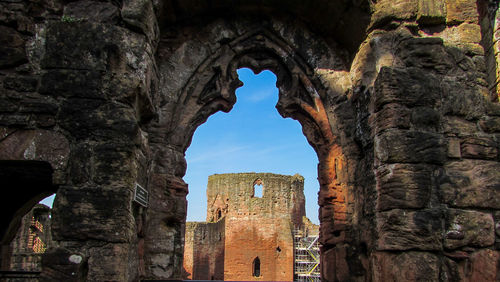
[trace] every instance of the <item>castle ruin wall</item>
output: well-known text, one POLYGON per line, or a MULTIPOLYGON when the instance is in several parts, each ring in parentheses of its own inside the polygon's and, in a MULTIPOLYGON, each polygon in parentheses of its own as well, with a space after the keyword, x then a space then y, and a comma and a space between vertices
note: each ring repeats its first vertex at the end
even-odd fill
MULTIPOLYGON (((499 60, 500 54, 498 1, 476 0, 409 0, 345 1, 317 0, 223 1, 139 0, 111 1, 16 0, 0 2, 0 173, 5 187, 17 197, 3 197, 1 217, 2 249, 10 247, 22 217, 42 198, 56 192, 51 223, 55 245, 42 256, 42 278, 51 281, 129 281, 180 278, 182 272, 188 185, 183 180, 187 164, 184 154, 197 127, 216 111, 230 111, 236 101, 235 90, 240 84, 235 70, 246 66, 257 72, 268 68, 276 74, 279 93, 277 108, 282 116, 297 119, 318 157, 319 207, 322 281, 389 281, 404 277, 407 281, 447 279, 457 281, 498 281, 500 250, 500 156, 500 107, 498 102, 499 60), (133 201, 136 183, 148 190, 150 196, 147 208, 133 201), (81 258, 79 263, 64 265, 72 255, 81 258)), ((2 265, 9 265, 5 254, 2 250, 2 265)))

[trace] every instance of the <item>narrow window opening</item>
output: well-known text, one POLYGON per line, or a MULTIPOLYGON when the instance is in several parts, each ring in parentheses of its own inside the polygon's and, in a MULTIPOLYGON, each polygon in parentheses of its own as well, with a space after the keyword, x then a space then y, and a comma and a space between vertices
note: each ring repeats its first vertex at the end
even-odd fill
POLYGON ((222 213, 220 209, 218 209, 216 217, 216 221, 220 220, 222 216, 222 213))
POLYGON ((260 277, 260 259, 257 257, 256 257, 253 262, 253 276, 256 277, 260 277))
POLYGON ((254 185, 254 197, 262 198, 263 194, 263 186, 261 185, 254 185))
POLYGON ((263 196, 263 181, 260 179, 258 179, 254 181, 253 190, 253 197, 262 198, 263 196))
POLYGON ((337 179, 338 171, 338 161, 339 160, 335 159, 334 164, 334 172, 335 172, 334 177, 335 181, 337 179))

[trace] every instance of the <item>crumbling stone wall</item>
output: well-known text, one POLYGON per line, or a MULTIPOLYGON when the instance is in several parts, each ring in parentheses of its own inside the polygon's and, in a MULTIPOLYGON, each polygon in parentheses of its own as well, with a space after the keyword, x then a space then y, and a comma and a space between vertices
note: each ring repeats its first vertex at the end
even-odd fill
POLYGON ((307 230, 315 228, 305 217, 305 198, 303 192, 304 178, 298 174, 293 176, 281 175, 269 173, 233 173, 229 174, 217 174, 209 176, 207 188, 207 223, 187 222, 184 261, 184 267, 190 279, 212 280, 214 279, 240 281, 293 281, 293 231, 304 227, 304 220, 306 220, 307 230), (254 277, 252 271, 253 267, 252 263, 258 256, 260 263, 260 273, 259 277, 254 277), (258 197, 255 193, 255 185, 262 185, 262 196, 258 197))
POLYGON ((184 256, 183 265, 185 273, 183 278, 197 280, 224 280, 225 248, 226 224, 224 219, 214 222, 187 222, 186 226, 184 246, 184 256))
POLYGON ((195 129, 217 110, 229 111, 236 100, 233 90, 240 85, 235 70, 240 67, 271 70, 277 74, 280 97, 277 107, 283 116, 298 119, 309 142, 318 154, 318 166, 322 275, 324 281, 386 281, 394 278, 474 281, 498 279, 498 212, 500 108, 494 90, 496 86, 498 51, 488 51, 498 45, 496 22, 490 24, 491 32, 480 21, 495 14, 497 2, 482 0, 278 1, 90 1, 0 1, 0 166, 10 188, 25 178, 18 168, 44 168, 45 173, 22 183, 25 193, 21 193, 15 209, 2 211, 2 246, 10 244, 21 214, 27 212, 45 194, 57 191, 53 214, 53 238, 57 246, 44 255, 46 279, 135 280, 142 278, 181 277, 187 186, 182 179, 186 166, 184 155, 195 129), (151 196, 147 210, 131 201, 135 182, 148 189, 151 196), (40 189, 28 188, 44 179, 40 189), (493 13, 482 13, 489 4, 493 13), (67 256, 69 260, 56 260, 60 256, 67 256))
POLYGON ((498 206, 486 199, 496 198, 498 179, 498 131, 486 125, 498 122, 499 106, 488 90, 480 28, 476 2, 463 2, 447 1, 441 2, 419 1, 417 6, 408 2, 386 7, 384 2, 377 3, 378 10, 372 17, 371 26, 373 30, 361 48, 378 49, 373 62, 378 74, 374 81, 369 109, 373 135, 374 165, 376 181, 374 212, 374 248, 371 255, 372 279, 376 281, 394 280, 400 277, 410 280, 418 279, 472 281, 476 279, 488 281, 498 279, 498 251, 494 248, 495 213, 498 206), (385 26, 382 21, 395 11, 398 20, 392 31, 380 32, 376 27, 385 26), (492 258, 489 262, 484 261, 485 256, 492 258))
POLYGON ((293 281, 293 230, 302 228, 305 211, 305 198, 303 192, 304 178, 299 175, 290 176, 267 173, 233 173, 231 174, 217 174, 209 176, 207 188, 207 222, 202 223, 194 222, 187 222, 184 259, 184 268, 188 274, 187 278, 205 280, 218 279, 232 281, 293 281), (260 262, 260 273, 256 278, 252 272, 253 262, 257 257, 260 262), (255 193, 255 185, 262 185, 262 196, 258 197, 255 193))
POLYGON ((302 217, 305 216, 305 197, 303 192, 304 178, 297 174, 292 176, 269 173, 230 173, 226 174, 216 174, 209 176, 207 188, 207 222, 217 221, 218 218, 225 217, 229 219, 240 216, 258 215, 261 218, 277 218, 282 217, 288 220, 295 227, 299 228, 302 224, 302 217), (254 189, 256 185, 261 185, 262 193, 261 197, 256 196, 254 189), (217 211, 221 211, 220 217, 217 211))
MULTIPOLYGON (((304 178, 299 175, 289 176, 264 173, 260 174, 248 173, 246 174, 236 174, 214 175, 209 177, 207 189, 208 202, 216 204, 220 198, 227 206, 224 213, 226 223, 225 270, 225 280, 241 280, 260 281, 264 280, 277 281, 293 281, 293 230, 302 226, 302 218, 305 214, 305 198, 303 192, 304 178), (253 262, 257 257, 260 261, 260 277, 253 277, 253 262), (254 197, 254 185, 258 183, 262 185, 262 198, 254 197)), ((213 215, 214 206, 207 209, 213 215)), ((211 215, 207 214, 207 219, 211 215)))
POLYGON ((37 204, 34 208, 23 217, 21 227, 11 244, 11 249, 12 253, 9 270, 16 271, 41 271, 41 257, 47 248, 52 247, 50 211, 50 208, 42 204, 37 204))
MULTIPOLYGON (((53 238, 58 249, 47 250, 46 257, 56 254, 55 259, 49 259, 44 279, 64 281, 85 277, 90 280, 132 280, 139 277, 140 208, 131 203, 132 191, 135 181, 145 185, 147 176, 147 150, 144 146, 146 140, 140 129, 141 120, 146 121, 152 114, 148 80, 152 60, 151 43, 145 35, 123 27, 126 11, 121 15, 121 4, 102 2, 85 1, 68 3, 57 1, 2 1, 0 14, 1 42, 0 78, 1 82, 0 150, 3 170, 16 166, 22 170, 34 161, 47 162, 51 170, 48 182, 39 183, 38 179, 24 183, 24 174, 17 174, 6 182, 11 190, 24 189, 24 196, 14 211, 6 214, 15 220, 20 215, 17 209, 27 211, 37 202, 52 193, 57 192, 53 213, 53 238), (73 254, 81 259, 68 261, 73 254), (57 259, 63 253, 66 259, 57 259)), ((14 232, 9 230, 7 237, 14 232)))

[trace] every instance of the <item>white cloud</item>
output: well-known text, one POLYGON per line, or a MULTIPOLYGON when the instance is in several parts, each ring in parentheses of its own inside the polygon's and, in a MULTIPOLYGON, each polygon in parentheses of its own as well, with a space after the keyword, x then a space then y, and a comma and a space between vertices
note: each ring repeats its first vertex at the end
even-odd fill
POLYGON ((219 158, 223 157, 240 152, 241 152, 248 148, 248 146, 232 146, 230 147, 222 148, 204 151, 203 153, 199 154, 192 154, 186 155, 186 159, 188 164, 207 162, 206 161, 214 162, 214 160, 221 159, 219 158))
POLYGON ((277 95, 277 88, 273 87, 267 87, 269 88, 264 88, 260 90, 251 92, 247 94, 241 95, 242 98, 247 101, 257 103, 255 102, 260 102, 265 100, 269 98, 273 95, 277 95))

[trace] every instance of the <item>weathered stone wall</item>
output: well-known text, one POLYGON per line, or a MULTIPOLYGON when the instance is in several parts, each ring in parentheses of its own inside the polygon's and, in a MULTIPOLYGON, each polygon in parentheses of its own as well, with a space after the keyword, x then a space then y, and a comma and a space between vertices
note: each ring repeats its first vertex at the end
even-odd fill
POLYGON ((271 173, 236 173, 232 174, 217 174, 209 176, 207 188, 207 222, 217 221, 219 209, 221 212, 221 216, 230 219, 237 217, 242 217, 256 215, 260 218, 278 218, 282 217, 292 223, 294 227, 300 228, 302 221, 302 217, 305 216, 305 198, 303 192, 304 178, 297 174, 293 176, 273 174, 271 173), (254 185, 262 185, 262 197, 258 197, 254 195, 254 185))
POLYGON ((236 100, 234 90, 240 85, 235 69, 248 66, 255 71, 269 69, 277 74, 280 97, 277 107, 282 116, 298 119, 306 137, 319 156, 318 169, 323 281, 387 281, 396 277, 470 281, 498 279, 498 212, 500 108, 494 93, 498 76, 498 14, 495 1, 472 0, 288 1, 136 1, 0 1, 0 166, 10 188, 25 178, 16 168, 48 166, 47 173, 52 179, 31 190, 35 178, 16 186, 24 189, 14 210, 2 211, 2 246, 8 245, 15 234, 16 221, 45 195, 57 190, 53 214, 53 236, 57 247, 45 253, 46 279, 67 280, 75 279, 128 281, 143 278, 181 277, 187 186, 182 179, 186 166, 184 154, 197 127, 216 111, 229 111, 236 100), (135 182, 148 189, 151 196, 147 210, 131 202, 135 182), (64 265, 56 256, 81 256, 81 262, 64 265), (63 273, 80 273, 74 277, 63 273))
MULTIPOLYGON (((131 202, 134 183, 138 182, 145 186, 147 182, 148 154, 147 141, 139 125, 148 120, 153 112, 149 85, 153 71, 153 41, 132 24, 124 26, 134 15, 125 13, 131 9, 127 4, 85 1, 67 3, 63 1, 2 1, 0 15, 1 43, 0 75, 1 135, 0 145, 1 159, 7 161, 32 160, 48 162, 53 170, 52 185, 58 185, 57 193, 53 214, 53 237, 59 249, 47 250, 48 257, 52 252, 78 255, 82 260, 72 264, 90 280, 115 280, 124 281, 137 279, 139 272, 139 257, 140 209, 131 202)), ((32 198, 20 204, 18 208, 26 209, 23 205, 27 202, 32 206, 46 195, 48 189, 38 191, 37 182, 22 186, 32 198)), ((65 267, 53 264, 54 271, 45 274, 62 276, 44 278, 62 281, 76 279, 65 267)), ((23 179, 11 179, 12 187, 23 179)))
POLYGON ((226 227, 225 220, 223 219, 217 222, 186 222, 184 257, 183 265, 186 272, 185 278, 196 280, 224 280, 225 246, 226 227))
POLYGON ((486 79, 488 83, 489 90, 492 96, 492 100, 498 101, 499 91, 498 85, 500 60, 500 45, 498 33, 499 27, 500 29, 499 22, 498 5, 497 1, 478 1, 477 5, 478 13, 478 20, 481 30, 481 45, 483 46, 485 55, 486 79))
POLYGON ((257 215, 251 216, 237 217, 227 220, 225 256, 224 280, 235 281, 293 281, 293 246, 292 227, 289 220, 282 218, 259 218, 257 215), (260 261, 260 276, 255 278, 252 274, 253 266, 253 261, 258 257, 260 261))
POLYGON ((224 275, 224 280, 271 281, 293 281, 293 240, 292 233, 294 228, 299 228, 305 215, 305 198, 303 192, 304 179, 301 175, 289 176, 266 173, 239 173, 237 174, 229 174, 213 175, 209 177, 207 189, 207 219, 212 218, 220 207, 226 223, 224 275), (260 277, 252 277, 252 263, 257 256, 260 261, 260 277), (262 198, 254 197, 254 184, 262 184, 262 198))
POLYGON ((371 279, 375 281, 393 280, 402 277, 409 280, 421 279, 471 281, 479 277, 484 281, 498 279, 498 251, 494 248, 495 214, 499 206, 488 199, 497 198, 498 176, 498 130, 491 126, 499 121, 500 108, 497 102, 491 103, 486 77, 484 49, 481 45, 480 18, 475 1, 425 1, 392 3, 387 0, 376 4, 367 41, 363 43, 353 66, 359 65, 362 71, 353 93, 370 97, 367 117, 373 138, 374 168, 376 179, 373 194, 376 200, 373 206, 375 224, 371 259, 371 279), (493 258, 488 263, 481 259, 485 255, 493 258))
POLYGON ((209 176, 207 188, 207 223, 187 222, 186 233, 184 263, 185 270, 191 274, 188 278, 207 280, 216 279, 232 281, 293 281, 293 240, 292 233, 294 229, 302 228, 305 211, 305 198, 303 192, 304 178, 299 175, 290 176, 267 173, 234 173, 230 174, 217 174, 209 176), (260 274, 257 278, 253 276, 253 261, 258 257, 260 261, 260 274), (257 197, 254 190, 254 185, 262 185, 262 197, 257 197))

